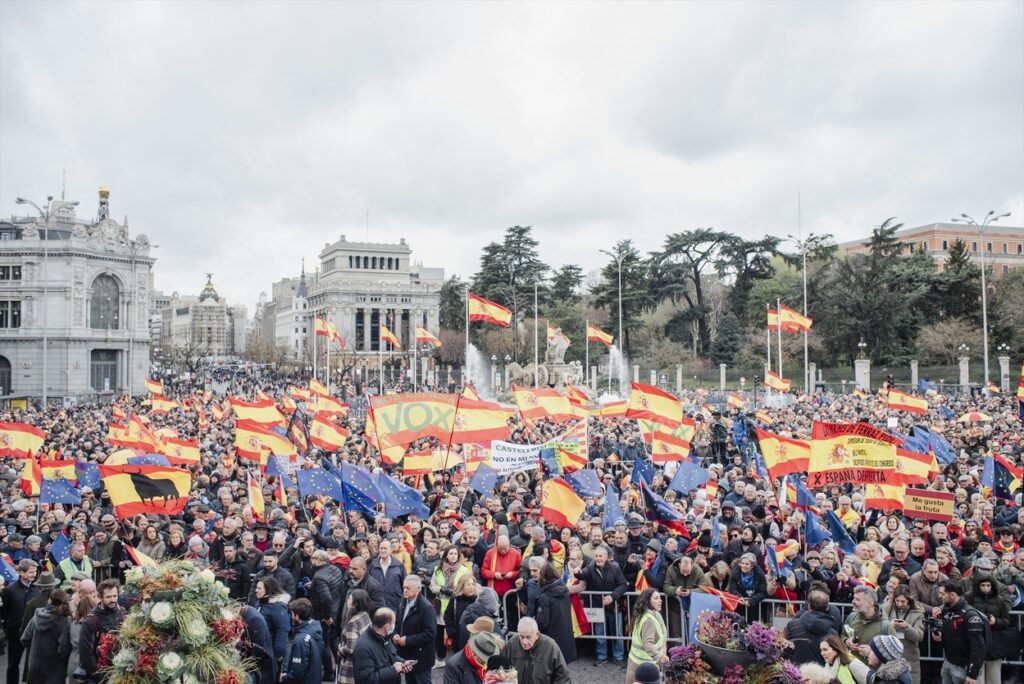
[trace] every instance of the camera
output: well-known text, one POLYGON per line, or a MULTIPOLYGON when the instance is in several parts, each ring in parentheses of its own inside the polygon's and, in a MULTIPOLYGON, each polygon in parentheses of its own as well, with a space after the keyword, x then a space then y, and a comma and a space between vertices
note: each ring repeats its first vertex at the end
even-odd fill
POLYGON ((943 619, 927 616, 923 618, 922 624, 925 631, 941 631, 943 619))

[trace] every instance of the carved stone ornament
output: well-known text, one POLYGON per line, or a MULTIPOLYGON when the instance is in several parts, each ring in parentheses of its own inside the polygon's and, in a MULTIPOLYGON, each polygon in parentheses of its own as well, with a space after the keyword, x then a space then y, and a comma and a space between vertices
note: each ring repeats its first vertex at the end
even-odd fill
POLYGON ((82 364, 81 365, 81 361, 77 360, 72 364, 75 369, 80 369, 82 364))
POLYGON ((84 239, 88 237, 88 231, 85 225, 77 223, 73 225, 71 232, 71 237, 77 239, 84 239))
POLYGON ((39 232, 35 225, 36 224, 29 224, 22 229, 22 238, 26 240, 35 240, 39 239, 39 232))

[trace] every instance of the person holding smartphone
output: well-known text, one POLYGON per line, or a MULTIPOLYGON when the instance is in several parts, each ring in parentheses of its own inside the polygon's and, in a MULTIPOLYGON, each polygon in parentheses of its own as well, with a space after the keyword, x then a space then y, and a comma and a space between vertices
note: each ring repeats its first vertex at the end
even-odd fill
POLYGON ((923 621, 925 616, 924 610, 914 600, 911 589, 906 585, 899 585, 893 589, 888 599, 882 606, 881 611, 884 619, 888 620, 892 627, 894 635, 903 642, 903 657, 910 665, 913 684, 921 684, 920 642, 924 639, 925 633, 923 621))

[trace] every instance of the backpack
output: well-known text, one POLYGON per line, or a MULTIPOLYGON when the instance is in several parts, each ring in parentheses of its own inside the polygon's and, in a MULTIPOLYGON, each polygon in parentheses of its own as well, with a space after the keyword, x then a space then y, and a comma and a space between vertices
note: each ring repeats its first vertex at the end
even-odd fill
POLYGON ((983 634, 984 640, 984 651, 987 656, 991 652, 993 641, 991 627, 986 616, 978 610, 969 604, 966 604, 964 613, 965 617, 969 616, 971 612, 977 614, 982 621, 984 628, 983 634))

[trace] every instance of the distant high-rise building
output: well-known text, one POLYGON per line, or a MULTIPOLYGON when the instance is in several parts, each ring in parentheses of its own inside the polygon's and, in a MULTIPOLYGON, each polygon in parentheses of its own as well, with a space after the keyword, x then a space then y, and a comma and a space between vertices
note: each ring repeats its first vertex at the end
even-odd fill
POLYGON ((172 295, 168 306, 162 310, 161 347, 165 356, 173 357, 177 353, 212 361, 225 360, 243 354, 246 346, 245 336, 248 325, 245 306, 231 306, 219 296, 212 282, 212 274, 207 274, 207 282, 198 297, 182 296, 177 293, 172 295))

